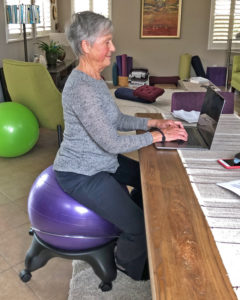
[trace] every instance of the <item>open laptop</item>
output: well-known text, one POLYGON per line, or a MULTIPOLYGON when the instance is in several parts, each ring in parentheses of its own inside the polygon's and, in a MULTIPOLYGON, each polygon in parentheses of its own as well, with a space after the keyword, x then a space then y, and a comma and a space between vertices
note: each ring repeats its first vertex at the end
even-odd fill
POLYGON ((210 87, 208 87, 205 96, 203 104, 201 110, 198 122, 197 121, 197 126, 184 126, 188 134, 188 141, 185 142, 181 140, 179 140, 168 142, 163 142, 165 143, 159 142, 155 143, 155 147, 158 149, 210 149, 212 144, 213 139, 215 134, 218 122, 223 109, 224 103, 224 98, 210 87))

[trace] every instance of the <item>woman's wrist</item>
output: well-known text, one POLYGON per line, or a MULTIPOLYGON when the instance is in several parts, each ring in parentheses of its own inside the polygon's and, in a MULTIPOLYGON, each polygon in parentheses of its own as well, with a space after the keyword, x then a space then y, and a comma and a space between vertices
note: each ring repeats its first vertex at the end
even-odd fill
POLYGON ((157 130, 161 133, 162 137, 162 141, 160 142, 165 143, 166 139, 166 137, 164 133, 161 129, 159 129, 157 130))
POLYGON ((163 131, 156 128, 156 130, 150 132, 152 136, 153 139, 153 143, 160 142, 165 142, 166 138, 164 133, 163 131))
POLYGON ((156 124, 156 120, 152 119, 149 119, 147 123, 148 128, 152 128, 157 126, 155 126, 156 124))

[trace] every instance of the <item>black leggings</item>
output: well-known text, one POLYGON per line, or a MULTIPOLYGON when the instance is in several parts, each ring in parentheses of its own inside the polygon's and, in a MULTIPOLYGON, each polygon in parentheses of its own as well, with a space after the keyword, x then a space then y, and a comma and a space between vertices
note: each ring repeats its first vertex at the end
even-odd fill
POLYGON ((116 257, 120 265, 126 269, 126 273, 135 280, 140 280, 142 275, 147 256, 144 219, 142 208, 142 199, 140 177, 139 163, 122 155, 118 155, 119 166, 116 173, 112 174, 105 172, 100 172, 94 175, 89 176, 68 172, 63 172, 55 171, 57 181, 64 191, 80 203, 97 213, 100 216, 117 226, 122 231, 117 242, 117 248, 116 257), (123 188, 122 185, 128 185, 134 188, 130 196, 123 188))

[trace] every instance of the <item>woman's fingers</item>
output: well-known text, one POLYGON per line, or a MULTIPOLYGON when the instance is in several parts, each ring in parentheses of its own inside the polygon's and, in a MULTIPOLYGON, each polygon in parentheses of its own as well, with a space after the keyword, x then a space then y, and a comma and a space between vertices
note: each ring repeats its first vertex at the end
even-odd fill
MULTIPOLYGON (((188 135, 185 129, 184 128, 174 127, 169 127, 161 131, 164 133, 166 142, 167 141, 180 140, 182 140, 187 141, 188 137, 188 135)), ((151 133, 153 138, 153 143, 157 142, 161 142, 162 140, 162 135, 160 132, 156 131, 152 131, 151 133)))
POLYGON ((181 122, 179 121, 170 120, 158 119, 149 119, 147 124, 149 128, 153 128, 155 127, 161 129, 163 129, 169 127, 176 127, 183 128, 183 126, 181 122))
POLYGON ((183 122, 178 121, 174 121, 176 127, 178 127, 184 129, 184 127, 182 123, 183 122))
POLYGON ((163 131, 166 138, 166 141, 181 140, 187 141, 188 137, 188 135, 185 129, 183 128, 175 127, 177 128, 168 128, 164 130, 163 131))

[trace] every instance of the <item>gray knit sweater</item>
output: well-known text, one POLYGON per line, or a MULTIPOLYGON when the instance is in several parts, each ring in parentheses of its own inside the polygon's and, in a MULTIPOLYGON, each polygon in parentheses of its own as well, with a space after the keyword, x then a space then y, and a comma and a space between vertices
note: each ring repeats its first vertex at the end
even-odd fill
POLYGON ((54 163, 54 170, 61 171, 72 172, 87 175, 92 175, 98 172, 103 171, 114 173, 118 167, 117 154, 133 151, 151 144, 153 140, 152 135, 148 132, 138 135, 119 135, 118 131, 129 131, 137 129, 147 130, 147 118, 138 118, 121 113, 114 100, 106 84, 103 80, 97 80, 80 71, 75 69, 70 75, 65 85, 62 95, 62 102, 63 106, 65 127, 63 140, 56 156, 54 163))

